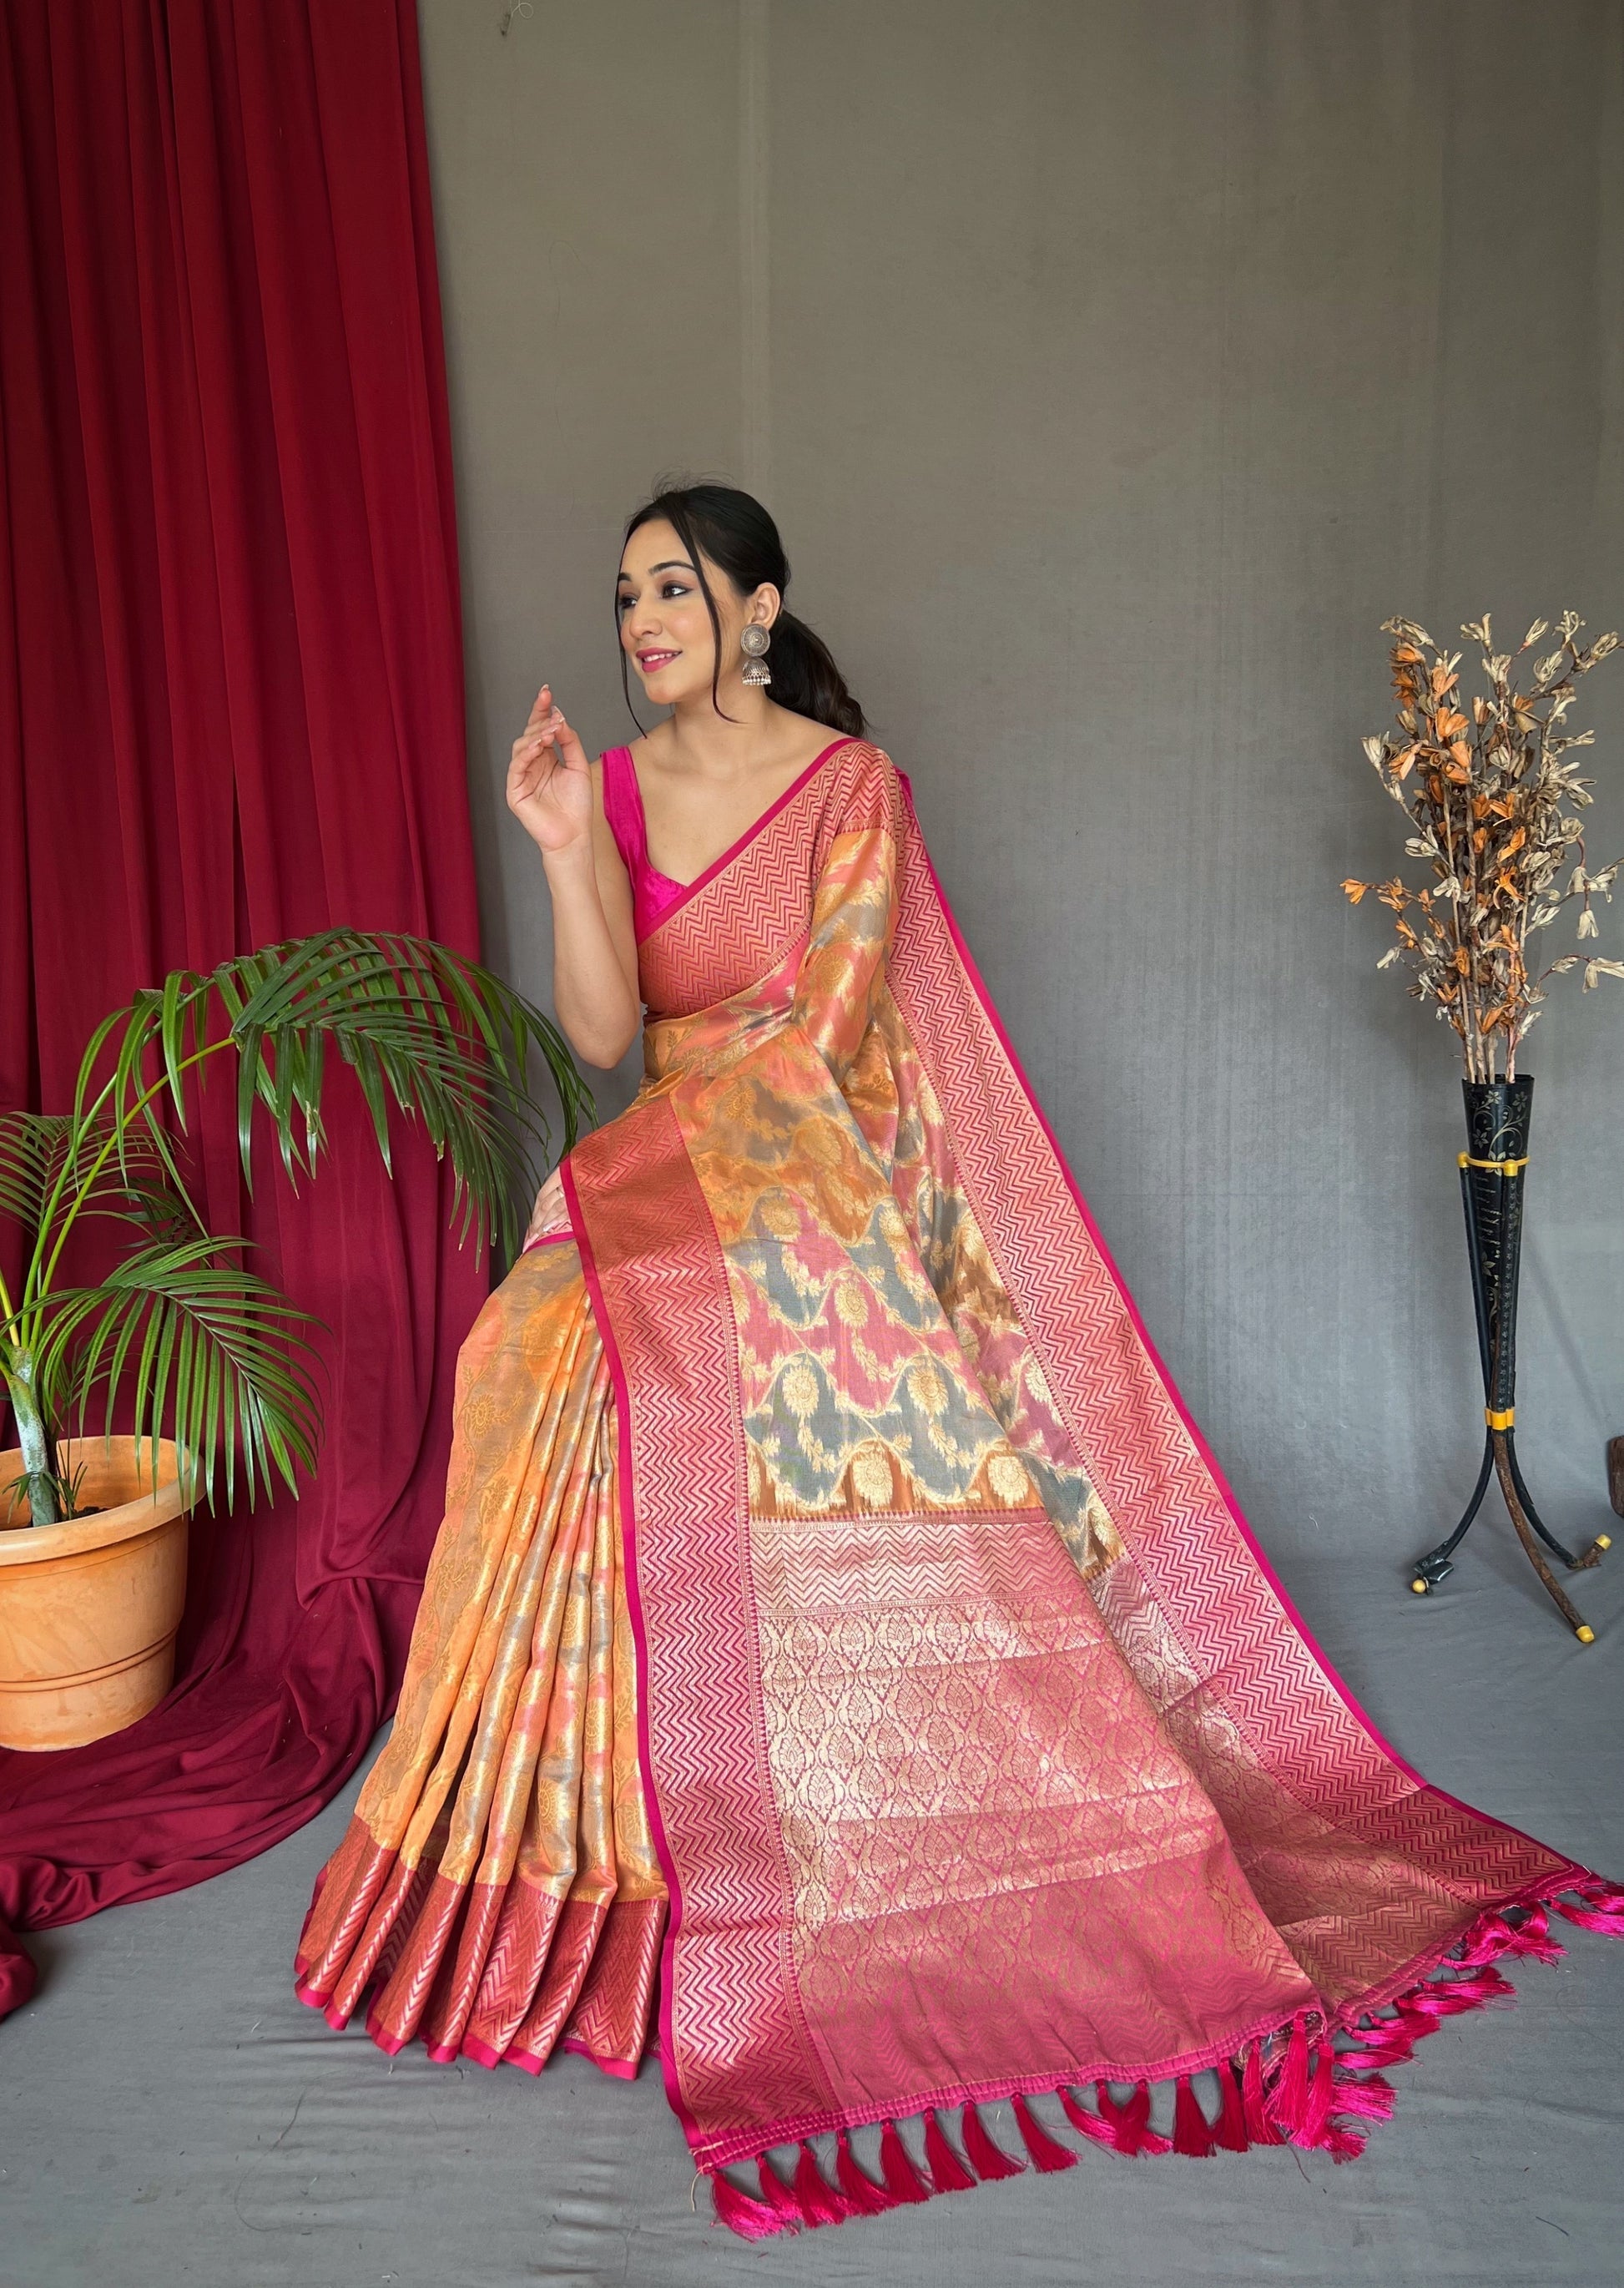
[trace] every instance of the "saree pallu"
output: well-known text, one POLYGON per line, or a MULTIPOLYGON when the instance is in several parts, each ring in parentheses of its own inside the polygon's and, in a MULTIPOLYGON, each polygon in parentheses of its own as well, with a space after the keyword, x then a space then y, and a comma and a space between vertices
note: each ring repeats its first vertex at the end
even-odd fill
POLYGON ((977 2106, 1009 2098, 1026 2158, 1045 2170, 1073 2165, 1076 2135, 1131 2153, 1292 2142, 1350 2157, 1392 2097, 1380 2074, 1443 2017, 1509 1993, 1498 1958, 1556 1952, 1547 1907, 1600 1929, 1624 1929, 1624 1899, 1575 1863, 1430 1787, 1383 1742, 1330 1671, 1286 1601, 1160 1364, 1021 1076, 939 890, 902 778, 872 745, 840 742, 657 921, 639 945, 647 1078, 630 1111, 580 1143, 565 1166, 571 1235, 520 1259, 464 1350, 448 1504, 394 1729, 313 1902, 299 1955, 300 1991, 341 2024, 364 1999, 376 2039, 536 2068, 558 2043, 635 2071, 656 1991, 665 2085, 725 2222, 751 2236, 873 2212, 1026 2165, 992 2138, 977 2106), (1153 2125, 1153 2084, 1171 2084, 1163 2129, 1153 2125))

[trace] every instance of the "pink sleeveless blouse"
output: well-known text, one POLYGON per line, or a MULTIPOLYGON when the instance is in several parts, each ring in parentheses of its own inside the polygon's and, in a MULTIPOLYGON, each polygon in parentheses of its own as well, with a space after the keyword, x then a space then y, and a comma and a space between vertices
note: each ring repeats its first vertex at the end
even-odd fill
POLYGON ((688 887, 654 870, 648 860, 646 822, 640 790, 629 747, 606 750, 601 758, 603 804, 606 820, 628 870, 632 888, 635 933, 639 941, 647 935, 663 913, 688 887))

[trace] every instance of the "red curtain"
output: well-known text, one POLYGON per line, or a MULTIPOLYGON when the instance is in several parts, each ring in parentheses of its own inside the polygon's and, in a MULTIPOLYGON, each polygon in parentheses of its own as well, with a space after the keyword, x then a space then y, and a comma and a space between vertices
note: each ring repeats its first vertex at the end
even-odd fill
MULTIPOLYGON (((63 1107, 93 1022, 166 971, 335 923, 415 930, 476 952, 450 449, 413 0, 4 0, 0 47, 0 1105, 63 1107)), ((454 1355, 487 1287, 484 1269, 449 1235, 441 1172, 414 1143, 387 1180, 353 1102, 336 1103, 332 1155, 297 1199, 273 1169, 243 1197, 221 1090, 202 1130, 201 1180, 217 1229, 249 1229, 262 1268, 328 1323, 327 1447, 304 1499, 193 1522, 191 1588, 175 1690, 145 1722, 86 1750, 0 1758, 0 1918, 36 1928, 192 1883, 260 1851, 310 1817, 353 1770, 391 1704, 442 1497, 454 1355)), ((32 1983, 26 1955, 0 1927, 0 2009, 32 1983)))

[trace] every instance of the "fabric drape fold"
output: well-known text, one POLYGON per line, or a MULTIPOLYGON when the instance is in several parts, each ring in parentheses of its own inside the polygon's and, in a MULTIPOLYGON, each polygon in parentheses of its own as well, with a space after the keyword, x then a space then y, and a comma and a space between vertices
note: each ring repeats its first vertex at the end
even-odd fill
MULTIPOLYGON (((60 1108, 95 1021, 166 971, 334 924, 413 930, 477 952, 477 915, 465 790, 460 618, 446 391, 413 0, 121 0, 91 13, 20 0, 0 20, 0 1105, 60 1108)), ((267 1271, 326 1322, 328 1449, 303 1501, 193 1524, 191 1589, 174 1693, 145 1723, 87 1750, 0 1760, 0 1916, 36 1927, 194 1881, 260 1850, 310 1817, 354 1767, 391 1702, 441 1501, 455 1351, 486 1290, 486 1269, 449 1235, 440 1172, 416 1138, 401 1137, 392 1186, 379 1164, 359 1100, 335 1091, 331 1156, 298 1201, 272 1169, 243 1196, 226 1089, 204 1099, 195 1172, 216 1227, 248 1231, 267 1271)))
POLYGON ((297 1992, 341 2027, 370 1992, 368 2030, 392 2054, 418 2037, 438 2062, 462 2056, 539 2071, 561 2040, 620 2076, 635 2074, 647 2038, 665 1907, 637 1752, 636 1657, 626 1590, 617 1490, 618 1444, 608 1371, 572 1243, 534 1249, 487 1303, 462 1351, 446 1515, 424 1588, 394 1734, 368 1775, 345 1839, 324 1875, 298 1950, 297 1992))
POLYGON ((977 2109, 1005 2099, 1036 2170, 1075 2165, 1058 2125, 1125 2154, 1210 2155, 1283 2141, 1351 2159, 1394 2099, 1380 2072, 1444 2019, 1509 1996, 1499 1957, 1551 1953, 1550 1909, 1597 1930, 1624 1931, 1624 1895, 1572 1859, 1434 1789, 1382 1738, 1307 1637, 1157 1357, 1022 1076, 933 874, 906 783, 879 749, 838 739, 710 870, 666 895, 638 941, 646 1079, 630 1108, 578 1142, 562 1166, 570 1232, 536 1244, 491 1299, 462 1354, 451 1478, 395 1729, 321 1879, 295 1959, 299 1994, 339 2027, 359 2010, 380 2046, 536 2067, 559 2040, 622 2070, 652 2047, 653 1947, 659 1942, 658 2052, 669 2098, 725 2223, 748 2238, 828 2223, 1020 2173, 977 2109), (604 1823, 603 1744, 614 1764, 613 1850, 604 1823), (852 2146, 877 2131, 879 2178, 852 2146), (614 1598, 614 1662, 595 1609, 614 1598))

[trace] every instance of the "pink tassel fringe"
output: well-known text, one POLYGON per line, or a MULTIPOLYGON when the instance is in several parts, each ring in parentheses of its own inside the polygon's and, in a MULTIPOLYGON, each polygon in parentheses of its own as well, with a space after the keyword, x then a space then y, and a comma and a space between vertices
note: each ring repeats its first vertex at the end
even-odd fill
POLYGON ((764 2154, 758 2162, 758 2172, 764 2201, 783 2219, 785 2230, 796 2230, 807 2221, 793 2192, 778 2175, 768 2158, 764 2154))
POLYGON ((1210 2157, 1215 2149, 1210 2127, 1195 2095, 1188 2074, 1176 2077, 1173 2145, 1173 2151, 1189 2157, 1210 2157))
POLYGON ((883 2127, 880 2149, 880 2164, 886 2188, 894 2203, 901 2204, 921 2203, 931 2197, 932 2187, 922 2181, 893 2122, 887 2121, 883 2127))
MULTIPOLYGON (((1496 1966, 1503 1958, 1558 1959, 1564 1949, 1549 1930, 1549 1908, 1570 1922, 1607 1935, 1624 1936, 1624 1891, 1588 1875, 1567 1886, 1579 1905, 1557 1897, 1485 1913, 1453 1953, 1364 2024, 1340 2024, 1334 2030, 1350 2047, 1338 2052, 1327 2028, 1310 2038, 1308 2016, 1299 2013, 1287 2035, 1255 2039, 1233 2062, 1218 2066, 1219 2117, 1209 2122, 1187 2074, 1176 2077, 1173 2138, 1151 2130, 1151 2090, 1141 2081, 1120 2104, 1105 2081, 1095 2084, 1096 2112, 1065 2085, 1055 2093, 1070 2124, 1082 2137, 1129 2156, 1175 2151, 1192 2157, 1286 2142, 1350 2160, 1365 2148, 1365 2123, 1385 2120, 1394 2109, 1394 2091, 1378 2069, 1408 2061, 1415 2046, 1447 2018, 1515 1999, 1515 1990, 1496 1966)), ((879 2185, 858 2164, 844 2126, 836 2136, 834 2186, 823 2174, 810 2142, 801 2143, 792 2185, 785 2185, 764 2154, 757 2160, 762 2198, 752 2197, 718 2171, 710 2173, 716 2219, 741 2237, 757 2240, 867 2215, 1023 2173, 1024 2165, 994 2144, 972 2102, 963 2104, 961 2129, 969 2170, 955 2150, 933 2109, 923 2115, 926 2183, 891 2120, 882 2124, 879 2185)), ((1010 2101, 1031 2164, 1042 2173, 1074 2167, 1078 2156, 1046 2133, 1022 2093, 1010 2101)))
POLYGON ((991 2139, 974 2105, 966 2104, 963 2110, 961 2133, 967 2157, 978 2178, 984 2181, 1002 2180, 1023 2173, 1023 2165, 1005 2154, 991 2139))
POLYGON ((889 2192, 875 2185, 861 2169, 851 2149, 846 2131, 844 2127, 836 2136, 836 2171, 841 2189, 855 2213, 874 2215, 885 2213, 898 2205, 889 2192))
POLYGON ((1012 2101, 1015 2117, 1028 2154, 1034 2166, 1042 2173, 1058 2173, 1076 2165, 1077 2155, 1061 2145, 1042 2129, 1024 2096, 1016 2093, 1012 2101))
POLYGON ((1251 2143, 1257 2145, 1277 2145, 1284 2141, 1268 2117, 1263 2076, 1263 2044, 1255 2041, 1248 2047, 1245 2055, 1242 2079, 1242 2101, 1245 2123, 1251 2143))
POLYGON ((793 2181, 793 2189, 805 2220, 813 2226, 845 2221, 854 2212, 844 2195, 830 2187, 822 2174, 812 2145, 803 2141, 793 2181))
POLYGON ((1596 1878, 1589 1877, 1571 1887, 1587 1903, 1582 1908, 1567 1907, 1559 1898, 1552 1902, 1559 1914, 1577 1925, 1610 1935, 1624 1935, 1624 1892, 1605 1884, 1596 1878))
POLYGON ((1135 2086, 1127 2103, 1118 2107, 1106 2083, 1096 2083, 1096 2100, 1102 2118, 1114 2133, 1118 2150, 1129 2155, 1168 2153, 1172 2150, 1172 2141, 1148 2128, 1151 2101, 1148 2085, 1142 2082, 1135 2086))
POLYGON ((1491 1963, 1504 1956, 1532 1956, 1549 1963, 1558 1959, 1564 1952, 1559 1942, 1549 1937, 1549 1916, 1543 1903, 1525 1911, 1521 1923, 1512 1924, 1504 1914, 1490 1914, 1479 1927, 1473 1944, 1457 1958, 1462 1968, 1476 1968, 1491 1963))
POLYGON ((933 2109, 925 2114, 925 2154, 935 2192, 940 2194, 971 2189, 977 2181, 955 2152, 933 2109))
POLYGON ((794 2224, 764 2204, 743 2193, 719 2172, 711 2177, 713 2204, 717 2219, 739 2236, 755 2241, 795 2229, 794 2224))
POLYGON ((1305 2017, 1299 2013, 1294 2021, 1286 2053, 1264 2101, 1267 2114, 1286 2141, 1297 2142, 1306 2126, 1308 2109, 1308 2049, 1305 2017))
POLYGON ((1089 2113, 1066 2087, 1061 2086, 1056 2093, 1069 2121, 1079 2133, 1089 2139, 1116 2149, 1117 2141, 1112 2130, 1097 2113, 1089 2113))
POLYGON ((1234 2152, 1247 2151, 1249 2142, 1240 2089, 1234 2065, 1226 2062, 1217 2068, 1221 2107, 1220 2118, 1212 2130, 1214 2144, 1219 2149, 1234 2152))
POLYGON ((1395 2101, 1395 2094, 1390 2084, 1378 2073, 1365 2079, 1338 2069, 1335 2074, 1335 2111, 1379 2121, 1390 2117, 1395 2101))

